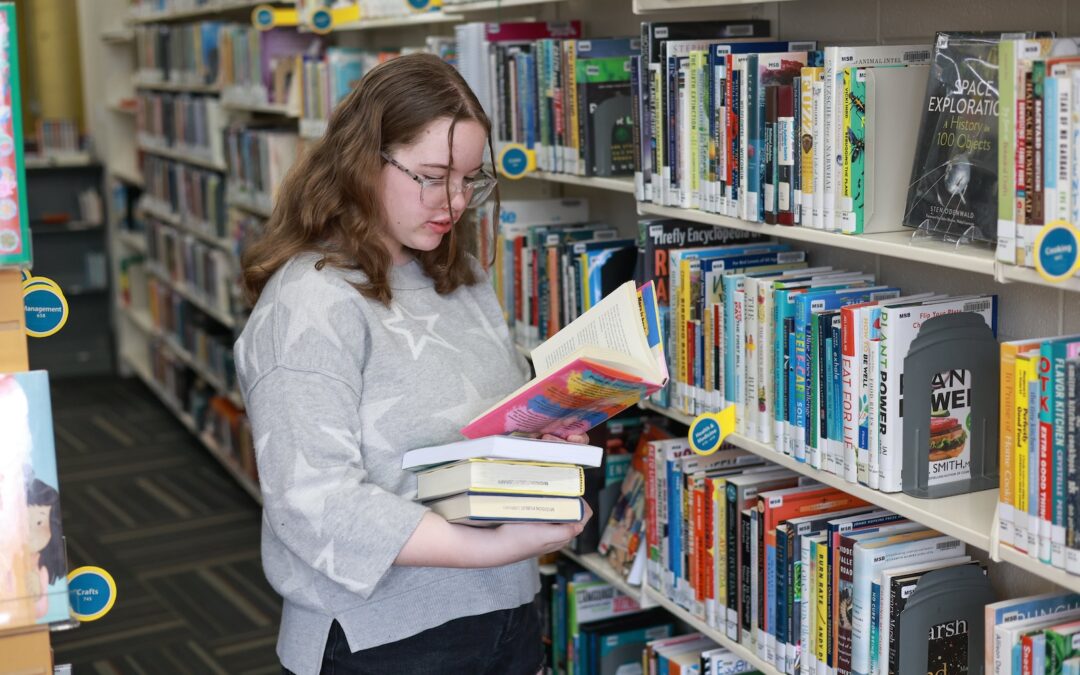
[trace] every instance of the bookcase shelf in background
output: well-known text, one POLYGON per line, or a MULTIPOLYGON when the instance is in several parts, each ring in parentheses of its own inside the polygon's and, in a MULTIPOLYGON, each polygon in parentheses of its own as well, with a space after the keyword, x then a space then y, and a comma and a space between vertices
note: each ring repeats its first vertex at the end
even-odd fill
POLYGON ((261 505, 262 501, 261 493, 258 484, 241 471, 223 451, 214 439, 203 433, 198 429, 193 418, 176 403, 172 398, 154 379, 149 369, 136 358, 124 355, 125 362, 181 423, 185 428, 197 438, 209 452, 248 493, 261 505))
POLYGON ((334 26, 333 32, 366 31, 387 28, 397 28, 437 24, 456 23, 463 21, 464 16, 456 14, 448 14, 441 12, 427 12, 419 14, 402 17, 381 18, 345 23, 334 26))
POLYGON ((123 310, 137 327, 145 333, 161 339, 176 356, 214 388, 219 393, 239 408, 244 408, 244 403, 239 393, 226 387, 220 376, 203 363, 176 341, 174 337, 155 327, 148 310, 124 306, 123 310))
POLYGON ((215 95, 220 93, 222 87, 215 85, 209 85, 191 84, 167 82, 157 82, 146 80, 135 79, 133 84, 136 89, 159 91, 187 93, 197 93, 215 95))
MULTIPOLYGON (((701 9, 756 4, 759 0, 633 0, 633 13, 638 14, 651 14, 655 12, 661 12, 674 10, 701 9)), ((784 0, 769 0, 774 3, 784 0)))
POLYGON ((228 206, 263 218, 269 218, 272 213, 272 209, 268 209, 246 196, 230 194, 227 203, 228 206))
POLYGON ((568 174, 537 171, 525 175, 530 178, 552 182, 593 188, 630 194, 634 194, 634 182, 632 178, 609 177, 587 177, 568 174))
POLYGON ((295 119, 299 117, 299 111, 284 104, 251 104, 234 101, 222 100, 222 107, 229 111, 254 113, 267 115, 271 115, 291 119, 295 119))
POLYGON ((116 166, 110 168, 110 174, 115 178, 131 186, 139 187, 143 187, 144 183, 142 176, 138 174, 129 172, 123 167, 116 166))
POLYGON ((287 5, 295 3, 278 0, 221 0, 217 2, 210 2, 205 5, 194 9, 177 11, 132 13, 129 20, 134 24, 164 23, 169 22, 191 21, 200 19, 213 18, 225 12, 238 12, 244 10, 250 10, 259 5, 267 4, 276 5, 287 5))
POLYGON ((137 114, 137 110, 133 107, 128 106, 124 106, 119 103, 108 103, 107 108, 111 111, 123 115, 131 116, 132 118, 137 114))
POLYGON ((644 609, 658 605, 655 599, 645 595, 642 586, 631 586, 607 561, 603 556, 598 553, 579 554, 567 548, 559 551, 564 555, 595 574, 603 580, 611 584, 624 594, 637 600, 644 609))
POLYGON ((170 159, 186 163, 195 166, 215 171, 224 172, 227 170, 224 164, 218 163, 193 154, 181 151, 144 144, 139 144, 138 149, 145 153, 170 159))
POLYGON ((214 236, 186 223, 182 215, 158 210, 149 204, 145 204, 139 207, 143 214, 157 219, 176 229, 188 234, 205 243, 235 255, 235 247, 232 241, 214 236))
POLYGON ((518 7, 560 3, 566 2, 566 0, 486 0, 479 2, 456 4, 444 4, 444 9, 449 9, 450 11, 463 13, 496 10, 518 7))
POLYGON ((147 245, 145 236, 141 233, 126 231, 121 231, 116 234, 118 239, 123 245, 136 252, 144 254, 147 252, 147 245))
POLYGON ((78 152, 59 155, 47 155, 43 156, 25 155, 24 162, 25 169, 29 170, 55 168, 67 168, 86 167, 96 164, 96 160, 88 153, 84 152, 78 152))
POLYGON ((1031 557, 1026 553, 1005 545, 999 547, 997 559, 1015 565, 1073 592, 1080 593, 1080 576, 1070 574, 1065 571, 1043 563, 1031 557))
POLYGON ((117 28, 101 32, 100 37, 104 43, 120 45, 125 45, 134 42, 134 31, 130 28, 117 28))
POLYGON ((186 283, 174 281, 169 275, 163 272, 153 265, 147 265, 147 270, 154 276, 163 282, 199 309, 228 328, 235 329, 237 325, 236 319, 222 309, 215 307, 201 297, 199 293, 192 290, 186 283))

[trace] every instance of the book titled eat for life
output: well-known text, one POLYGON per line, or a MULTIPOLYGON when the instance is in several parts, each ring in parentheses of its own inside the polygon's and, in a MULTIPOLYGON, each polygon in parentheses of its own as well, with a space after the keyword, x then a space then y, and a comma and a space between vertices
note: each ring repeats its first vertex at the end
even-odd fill
POLYGON ((460 433, 468 438, 517 433, 552 434, 561 437, 584 433, 664 386, 668 378, 660 333, 659 314, 653 282, 648 282, 638 289, 629 280, 530 353, 538 376, 470 422, 460 433))

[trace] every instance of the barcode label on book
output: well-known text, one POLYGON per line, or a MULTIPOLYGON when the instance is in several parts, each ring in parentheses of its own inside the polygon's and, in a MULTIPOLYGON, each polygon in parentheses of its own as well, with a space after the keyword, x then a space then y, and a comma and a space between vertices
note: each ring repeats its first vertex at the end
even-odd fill
POLYGON ((963 307, 963 312, 970 312, 981 313, 990 310, 992 305, 992 301, 988 299, 976 301, 965 303, 963 307))
POLYGON ((919 50, 917 51, 908 51, 903 53, 902 58, 903 63, 907 64, 916 63, 923 63, 929 61, 931 55, 929 50, 919 50))
POLYGON ((964 543, 959 540, 953 539, 953 540, 942 542, 937 544, 935 548, 939 551, 945 551, 958 548, 964 543))

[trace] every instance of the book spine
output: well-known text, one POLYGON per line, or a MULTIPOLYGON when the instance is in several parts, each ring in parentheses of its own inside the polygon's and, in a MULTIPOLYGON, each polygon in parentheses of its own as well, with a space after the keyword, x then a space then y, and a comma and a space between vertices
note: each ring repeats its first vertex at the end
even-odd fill
POLYGON ((1015 378, 1017 345, 1002 343, 1000 350, 999 388, 1000 392, 999 406, 1000 431, 999 444, 999 495, 998 518, 999 528, 998 535, 1000 543, 1013 545, 1015 478, 1014 467, 1016 447, 1014 416, 1016 401, 1016 386, 1015 378))
POLYGON ((1080 420, 1077 407, 1080 402, 1080 361, 1071 359, 1066 362, 1065 383, 1065 429, 1066 470, 1067 474, 1065 531, 1066 537, 1066 571, 1072 574, 1080 574, 1080 538, 1076 535, 1080 527, 1080 460, 1078 456, 1080 445, 1077 441, 1078 427, 1080 420))
POLYGON ((645 465, 646 475, 645 488, 646 492, 645 511, 646 545, 647 558, 646 563, 647 583, 654 588, 659 589, 662 585, 658 582, 659 576, 659 562, 658 511, 659 500, 657 480, 657 456, 658 450, 650 446, 645 454, 645 465))
POLYGON ((727 591, 726 597, 725 628, 727 637, 732 640, 738 641, 739 628, 738 610, 741 599, 741 587, 739 583, 742 551, 740 542, 741 526, 740 512, 737 508, 737 489, 735 485, 727 485, 724 504, 726 529, 724 533, 726 540, 726 548, 727 554, 724 564, 726 578, 725 583, 727 591))
POLYGON ((817 543, 815 557, 815 571, 816 575, 815 596, 816 611, 815 616, 815 647, 817 670, 817 675, 827 675, 829 663, 829 612, 828 579, 829 574, 827 546, 823 543, 817 543))
POLYGON ((800 608, 800 634, 799 651, 801 658, 799 671, 800 675, 816 675, 817 669, 816 642, 816 613, 817 609, 816 588, 816 542, 809 537, 803 537, 801 544, 801 582, 803 598, 800 608))
POLYGON ((800 180, 801 195, 800 200, 800 224, 807 226, 813 226, 813 206, 815 178, 814 174, 813 99, 813 84, 816 77, 814 67, 804 67, 801 72, 799 96, 799 104, 801 111, 799 135, 801 141, 798 145, 800 152, 801 167, 800 180))
POLYGON ((858 356, 856 346, 859 342, 857 326, 858 311, 851 307, 846 307, 841 310, 841 373, 843 465, 843 475, 846 480, 853 483, 858 482, 860 474, 865 475, 865 463, 859 450, 858 411, 859 392, 857 387, 858 377, 858 356))
POLYGON ((1045 563, 1051 563, 1051 549, 1053 462, 1053 375, 1051 346, 1044 342, 1039 359, 1039 382, 1038 449, 1038 558, 1045 563))
POLYGON ((1018 43, 1013 40, 1003 40, 998 44, 999 90, 998 142, 998 226, 997 230, 996 259, 1009 264, 1016 264, 1016 242, 1015 203, 1014 195, 1015 187, 1015 160, 1016 154, 1015 131, 1016 108, 1015 69, 1015 49, 1018 43))
POLYGON ((706 501, 706 485, 704 476, 698 476, 694 480, 693 502, 694 532, 694 562, 692 566, 692 585, 694 593, 694 600, 692 607, 694 615, 700 619, 705 620, 705 600, 708 589, 706 581, 711 570, 709 558, 713 549, 709 529, 712 519, 707 516, 706 501))
POLYGON ((718 592, 716 569, 716 561, 723 552, 718 538, 717 487, 718 479, 711 477, 705 477, 703 487, 703 532, 702 565, 701 569, 698 600, 702 606, 702 616, 708 625, 715 628, 718 626, 715 613, 718 592))
POLYGON ((769 632, 771 641, 773 645, 771 662, 776 669, 783 672, 785 659, 787 635, 787 627, 789 619, 788 588, 788 576, 786 572, 790 563, 788 552, 790 526, 776 527, 775 562, 773 574, 775 579, 775 591, 770 611, 771 623, 769 632))
POLYGON ((812 98, 812 122, 813 135, 812 139, 813 153, 813 199, 811 208, 812 218, 812 226, 816 229, 824 229, 825 200, 824 179, 824 172, 827 165, 824 145, 825 131, 824 86, 824 69, 816 69, 811 86, 812 98))
POLYGON ((1013 526, 1012 545, 1020 551, 1027 552, 1028 498, 1028 485, 1030 449, 1028 441, 1029 415, 1028 401, 1029 397, 1028 383, 1032 379, 1031 358, 1017 355, 1014 371, 1014 401, 1010 416, 1004 419, 1010 423, 1015 445, 1013 477, 1013 488, 1015 504, 1013 515, 1013 526))
POLYGON ((753 564, 756 560, 752 557, 755 550, 752 544, 751 510, 745 509, 740 514, 741 531, 740 580, 740 601, 738 611, 739 630, 737 639, 740 644, 751 648, 751 623, 753 574, 757 574, 753 564))
POLYGON ((1056 343, 1052 349, 1053 388, 1051 402, 1052 424, 1052 451, 1051 462, 1053 467, 1051 489, 1051 564, 1061 569, 1065 569, 1065 544, 1066 534, 1065 523, 1067 474, 1066 455, 1066 365, 1066 344, 1056 343))
POLYGON ((854 596, 854 541, 851 537, 840 536, 837 554, 838 568, 838 586, 837 593, 839 600, 836 604, 840 612, 844 613, 844 617, 836 616, 837 650, 835 661, 838 675, 851 675, 852 669, 852 639, 851 622, 849 614, 851 607, 850 601, 854 596))
POLYGON ((777 94, 776 149, 777 220, 780 225, 794 226, 801 193, 796 194, 795 183, 798 175, 797 156, 798 129, 796 125, 796 114, 798 110, 795 103, 795 92, 791 85, 779 85, 777 94))
POLYGON ((777 138, 778 85, 765 85, 763 89, 764 107, 762 142, 761 146, 763 171, 761 178, 764 222, 768 224, 777 224, 777 166, 776 162, 777 138))

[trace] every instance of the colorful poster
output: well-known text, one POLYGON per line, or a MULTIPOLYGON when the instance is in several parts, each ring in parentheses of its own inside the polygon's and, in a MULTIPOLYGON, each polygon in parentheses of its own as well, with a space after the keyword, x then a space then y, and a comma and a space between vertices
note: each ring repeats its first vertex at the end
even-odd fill
POLYGON ((17 48, 15 9, 13 3, 0 3, 0 266, 27 266, 32 262, 31 243, 27 213, 23 207, 27 203, 23 154, 23 135, 17 48))
POLYGON ((66 556, 62 534, 57 472, 48 378, 45 370, 10 374, 0 373, 0 434, 4 439, 4 450, 0 454, 0 630, 69 620, 66 556))

